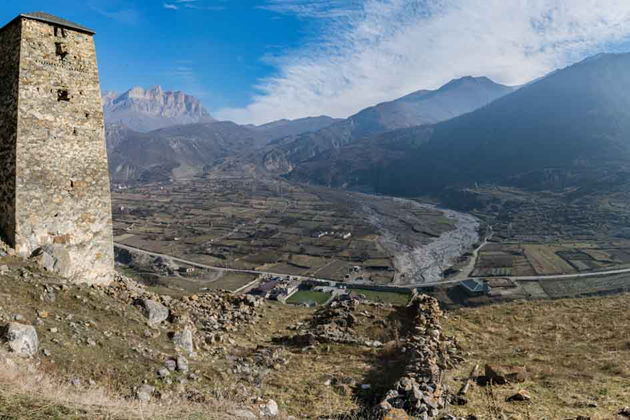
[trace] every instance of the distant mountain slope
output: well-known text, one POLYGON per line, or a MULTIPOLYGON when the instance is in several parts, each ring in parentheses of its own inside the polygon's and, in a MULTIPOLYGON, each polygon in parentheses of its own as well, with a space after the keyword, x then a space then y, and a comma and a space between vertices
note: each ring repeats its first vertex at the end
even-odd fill
POLYGON ((451 81, 436 91, 418 91, 393 101, 382 103, 364 110, 344 120, 316 132, 285 138, 275 144, 266 154, 263 159, 265 167, 270 170, 281 173, 290 172, 294 166, 330 149, 336 149, 360 139, 382 133, 390 130, 440 122, 477 109, 508 93, 512 92, 514 88, 497 84, 485 77, 476 78, 467 77, 451 81))
POLYGON ((345 148, 334 153, 323 154, 295 169, 291 175, 294 179, 344 186, 357 187, 385 193, 408 195, 438 192, 451 187, 462 187, 480 183, 508 185, 535 190, 550 189, 583 188, 600 180, 630 172, 630 54, 600 55, 549 75, 474 112, 432 126, 394 131, 345 148))
POLYGON ((201 174, 207 169, 222 159, 262 146, 265 141, 259 134, 250 129, 231 122, 212 122, 169 127, 147 133, 137 132, 121 125, 107 125, 107 138, 111 178, 114 183, 127 183, 165 181, 192 177, 201 174))
POLYGON ((103 95, 104 113, 106 124, 122 124, 136 131, 144 132, 175 125, 210 122, 214 120, 198 99, 182 92, 175 92, 163 91, 159 85, 151 89, 147 90, 140 87, 135 87, 120 95, 113 92, 107 92, 103 95))
POLYGON ((294 136, 306 133, 314 132, 327 127, 342 120, 333 118, 328 116, 320 116, 318 117, 309 117, 293 120, 287 120, 285 119, 272 122, 258 126, 252 126, 252 128, 259 132, 264 134, 266 138, 270 141, 289 136, 294 136))
POLYGON ((110 123, 106 125, 106 134, 112 181, 116 183, 129 183, 163 181, 185 178, 202 174, 209 169, 220 164, 231 164, 222 160, 233 158, 232 164, 244 164, 249 167, 255 160, 251 156, 270 141, 288 132, 297 133, 313 130, 337 121, 329 117, 322 116, 291 121, 285 120, 272 123, 262 126, 243 126, 230 122, 214 122, 178 125, 166 127, 146 133, 131 129, 122 123, 110 123))

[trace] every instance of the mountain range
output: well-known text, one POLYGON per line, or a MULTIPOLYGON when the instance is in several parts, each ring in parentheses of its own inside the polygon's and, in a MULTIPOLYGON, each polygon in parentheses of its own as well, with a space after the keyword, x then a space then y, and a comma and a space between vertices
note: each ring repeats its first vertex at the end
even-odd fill
POLYGON ((532 190, 560 190, 583 188, 606 179, 625 179, 630 169, 630 97, 626 94, 630 88, 630 54, 603 54, 555 72, 491 103, 475 111, 437 124, 395 130, 336 149, 329 149, 294 167, 288 177, 296 180, 398 195, 438 194, 450 188, 463 188, 478 184, 506 185, 532 190))
POLYGON ((158 87, 148 90, 134 88, 119 96, 108 94, 104 95, 104 109, 112 180, 116 183, 150 182, 186 178, 202 174, 228 157, 239 156, 249 164, 259 165, 275 172, 288 172, 294 165, 329 149, 340 147, 363 137, 401 127, 407 127, 439 121, 468 112, 512 91, 513 88, 497 84, 486 78, 465 77, 451 82, 436 91, 419 91, 395 100, 368 108, 347 119, 337 119, 326 116, 311 117, 294 120, 281 120, 258 126, 215 121, 194 97, 178 92, 164 92, 158 87), (274 166, 274 161, 282 162, 279 171, 274 166), (150 127, 161 127, 153 130, 146 130, 150 127))
POLYGON ((298 164, 309 160, 321 153, 339 148, 363 138, 380 134, 391 130, 435 123, 453 118, 481 107, 513 91, 515 88, 498 84, 485 77, 465 77, 450 82, 436 90, 420 90, 395 100, 367 108, 348 118, 315 132, 286 137, 271 145, 263 160, 264 165, 268 170, 278 173, 288 173, 298 164))
MULTIPOLYGON (((202 174, 229 159, 258 167, 272 175, 280 174, 294 181, 387 194, 411 196, 429 194, 437 196, 478 185, 497 185, 531 190, 586 191, 630 179, 630 99, 626 93, 630 88, 630 54, 602 54, 550 74, 517 89, 495 83, 485 77, 456 79, 434 91, 421 90, 392 101, 367 108, 344 120, 322 116, 291 121, 283 120, 259 126, 237 124, 212 120, 172 126, 148 132, 138 130, 145 117, 112 123, 111 107, 105 106, 108 147, 113 181, 123 183, 176 179, 202 174)), ((156 103, 139 108, 137 101, 115 100, 117 115, 138 115, 138 109, 161 109, 162 97, 150 94, 156 103)), ((163 110, 166 121, 178 112, 163 110)), ((200 112, 201 119, 210 118, 208 112, 200 112)))

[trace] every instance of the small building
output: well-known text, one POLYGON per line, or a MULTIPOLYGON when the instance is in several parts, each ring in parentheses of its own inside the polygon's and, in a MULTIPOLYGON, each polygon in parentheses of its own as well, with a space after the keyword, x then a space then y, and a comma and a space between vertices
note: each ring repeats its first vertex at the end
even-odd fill
POLYGON ((489 294, 490 290, 490 286, 488 285, 486 281, 481 280, 477 279, 469 279, 463 281, 458 284, 464 291, 467 295, 472 296, 480 296, 489 294))

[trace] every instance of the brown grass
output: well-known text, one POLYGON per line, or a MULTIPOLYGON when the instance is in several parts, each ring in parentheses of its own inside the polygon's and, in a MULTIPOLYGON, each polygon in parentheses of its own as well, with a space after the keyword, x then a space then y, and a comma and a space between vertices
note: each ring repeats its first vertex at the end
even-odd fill
POLYGON ((447 332, 456 336, 467 354, 467 363, 448 376, 453 389, 457 389, 474 363, 526 366, 532 377, 524 383, 492 388, 472 387, 469 404, 454 410, 457 414, 473 414, 495 418, 498 411, 512 418, 551 418, 574 418, 579 415, 600 419, 610 419, 616 411, 630 402, 630 295, 534 302, 521 302, 454 311, 445 324, 447 332), (506 403, 505 398, 520 389, 526 389, 532 396, 532 403, 506 403))
POLYGON ((99 386, 74 386, 65 381, 58 380, 34 367, 32 360, 24 360, 0 350, 0 417, 8 419, 47 419, 52 418, 75 419, 83 418, 134 419, 202 419, 224 419, 229 411, 235 408, 234 404, 226 400, 218 400, 203 404, 197 404, 181 399, 171 399, 168 403, 164 402, 143 403, 135 400, 122 398, 111 393, 99 386))

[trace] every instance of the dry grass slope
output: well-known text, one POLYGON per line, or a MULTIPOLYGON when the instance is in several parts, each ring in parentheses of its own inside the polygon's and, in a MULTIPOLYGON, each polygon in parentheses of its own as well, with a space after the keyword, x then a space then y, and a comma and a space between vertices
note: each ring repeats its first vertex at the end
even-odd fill
POLYGON ((534 302, 520 302, 454 311, 445 325, 447 332, 456 336, 468 355, 469 362, 451 374, 452 387, 456 390, 475 362, 525 366, 532 376, 526 383, 490 388, 473 387, 469 404, 455 410, 459 414, 473 414, 491 419, 501 413, 516 419, 562 419, 589 416, 593 419, 611 419, 616 411, 630 404, 630 295, 534 302), (504 399, 520 389, 528 390, 532 397, 531 403, 507 403, 504 399))

